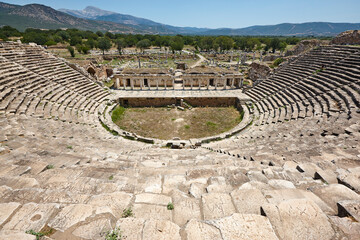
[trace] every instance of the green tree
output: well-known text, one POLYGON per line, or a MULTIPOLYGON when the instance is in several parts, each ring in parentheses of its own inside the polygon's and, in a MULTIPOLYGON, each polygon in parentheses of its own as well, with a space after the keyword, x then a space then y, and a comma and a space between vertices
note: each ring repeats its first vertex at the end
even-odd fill
POLYGON ((279 49, 280 49, 280 40, 277 38, 273 38, 270 43, 270 47, 272 48, 272 52, 275 53, 276 50, 279 49))
POLYGON ((98 42, 98 47, 101 51, 102 50, 104 56, 105 52, 105 51, 109 50, 111 47, 111 43, 109 39, 104 37, 103 37, 99 39, 98 42))
POLYGON ((122 54, 122 49, 126 47, 126 41, 122 38, 120 38, 116 40, 116 43, 117 49, 120 55, 122 54))
POLYGON ((71 36, 70 43, 71 46, 76 46, 77 44, 81 44, 82 42, 82 41, 81 37, 77 36, 73 36, 72 38, 71 36))
POLYGON ((219 47, 222 52, 225 50, 229 50, 233 48, 234 42, 232 38, 225 36, 221 36, 217 38, 216 37, 215 43, 218 44, 219 47))
POLYGON ((71 56, 71 57, 75 57, 75 51, 73 47, 72 46, 68 46, 67 48, 71 56))
POLYGON ((172 48, 173 53, 175 53, 175 51, 182 51, 182 50, 184 46, 184 42, 182 37, 180 36, 175 36, 172 40, 170 44, 171 50, 172 48))
POLYGON ((140 49, 143 52, 145 52, 143 51, 151 46, 151 44, 150 40, 146 39, 144 39, 139 41, 138 41, 136 45, 136 48, 140 49))

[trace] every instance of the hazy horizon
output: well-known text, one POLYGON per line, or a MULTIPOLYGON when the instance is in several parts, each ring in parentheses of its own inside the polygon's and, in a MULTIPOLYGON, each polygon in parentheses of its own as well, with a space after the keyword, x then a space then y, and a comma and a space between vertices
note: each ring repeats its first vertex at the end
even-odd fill
POLYGON ((258 25, 273 25, 285 23, 323 22, 346 23, 360 23, 360 14, 357 13, 360 8, 360 1, 350 0, 339 1, 331 0, 322 0, 312 1, 308 0, 298 1, 289 1, 281 0, 272 2, 264 0, 249 1, 237 0, 229 0, 225 2, 207 0, 209 1, 201 0, 195 1, 183 0, 181 4, 174 2, 169 2, 164 0, 152 1, 125 1, 103 0, 99 5, 99 1, 91 0, 86 1, 54 0, 15 0, 9 1, 5 0, 4 2, 12 4, 22 5, 34 3, 46 5, 56 9, 64 8, 74 10, 82 10, 88 6, 92 6, 105 10, 123 14, 127 14, 165 24, 183 27, 218 28, 240 28, 258 25))

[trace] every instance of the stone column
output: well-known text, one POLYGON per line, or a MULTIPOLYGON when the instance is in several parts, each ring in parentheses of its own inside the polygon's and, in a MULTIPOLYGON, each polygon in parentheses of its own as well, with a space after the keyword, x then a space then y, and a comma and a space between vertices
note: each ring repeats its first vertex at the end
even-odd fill
POLYGON ((193 88, 193 79, 191 82, 191 91, 193 88))
POLYGON ((218 79, 216 78, 214 79, 215 83, 215 90, 217 90, 217 85, 218 79))
POLYGON ((118 90, 120 87, 120 82, 119 78, 116 78, 115 81, 115 86, 118 90))
POLYGON ((207 90, 209 90, 210 80, 208 77, 207 82, 207 90))
POLYGON ((143 87, 143 79, 140 79, 140 88, 142 91, 143 87))
MULTIPOLYGON (((125 91, 126 89, 126 82, 124 78, 123 80, 123 85, 125 91)), ((118 80, 118 79, 117 78, 117 80, 118 80)))
POLYGON ((241 79, 240 82, 240 88, 243 88, 243 79, 241 79))
POLYGON ((223 89, 227 90, 226 89, 227 85, 227 78, 224 78, 223 84, 224 83, 223 89))
POLYGON ((231 88, 234 88, 234 83, 235 79, 233 78, 232 77, 231 88))
POLYGON ((131 90, 135 89, 134 88, 134 80, 132 79, 130 79, 131 90))
POLYGON ((148 79, 148 88, 150 91, 151 87, 151 79, 148 79))
POLYGON ((166 78, 164 81, 165 91, 167 89, 166 82, 166 78))
POLYGON ((199 82, 199 91, 201 88, 201 80, 200 78, 198 84, 199 82))
POLYGON ((156 90, 158 90, 158 81, 160 80, 156 79, 156 90))
POLYGON ((173 89, 174 91, 175 89, 175 79, 176 78, 172 77, 173 89))
POLYGON ((185 85, 186 81, 187 80, 183 79, 183 90, 185 90, 185 85))

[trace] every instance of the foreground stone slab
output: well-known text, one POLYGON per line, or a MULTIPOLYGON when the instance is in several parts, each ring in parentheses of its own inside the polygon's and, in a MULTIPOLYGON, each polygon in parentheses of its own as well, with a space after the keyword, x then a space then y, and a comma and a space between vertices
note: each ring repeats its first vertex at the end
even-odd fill
POLYGON ((221 193, 210 193, 206 194, 203 194, 201 199, 203 208, 204 220, 220 218, 222 217, 229 216, 235 212, 235 209, 232 202, 231 197, 229 194, 221 193))
POLYGON ((136 195, 135 202, 136 203, 143 203, 161 205, 167 205, 170 201, 171 203, 171 198, 167 196, 163 195, 154 194, 148 193, 144 193, 136 195))
POLYGON ((184 225, 189 219, 201 220, 200 201, 199 199, 190 198, 188 197, 184 194, 179 191, 175 191, 172 195, 174 208, 172 211, 173 211, 173 222, 179 225, 180 226, 184 225))
POLYGON ((117 223, 116 224, 117 227, 120 227, 122 234, 123 237, 127 240, 135 240, 142 239, 143 229, 144 224, 145 220, 140 218, 125 218, 123 219, 119 219, 117 223))
POLYGON ((342 217, 348 216, 352 216, 356 221, 360 222, 360 201, 346 200, 338 202, 339 210, 339 211, 338 215, 342 217))
POLYGON ((75 224, 83 221, 88 217, 92 215, 92 213, 93 209, 91 205, 81 204, 77 204, 75 205, 70 205, 65 207, 50 221, 48 225, 53 228, 59 231, 63 232, 67 229, 75 224))
MULTIPOLYGON (((345 175, 344 174, 340 174, 339 179, 342 183, 352 189, 358 193, 360 193, 360 172, 352 172, 345 175)), ((359 171, 360 171, 360 169, 356 169, 359 171)))
POLYGON ((71 233, 74 235, 78 237, 80 237, 84 239, 103 239, 103 237, 106 233, 112 229, 110 219, 104 218, 100 218, 84 225, 78 227, 71 233))
POLYGON ((234 190, 231 194, 233 200, 236 208, 239 213, 248 214, 259 214, 260 216, 260 207, 263 205, 269 203, 259 189, 240 189, 238 190, 234 190))
POLYGON ((316 172, 315 173, 315 178, 320 178, 324 181, 329 184, 337 184, 338 182, 336 174, 333 171, 329 170, 323 170, 321 169, 316 172))
POLYGON ((20 205, 19 203, 12 202, 10 203, 4 203, 0 204, 0 225, 2 225, 11 215, 20 205))
POLYGON ((342 230, 346 235, 347 239, 352 240, 357 240, 359 239, 360 231, 360 223, 358 222, 356 222, 349 218, 345 217, 341 218, 336 216, 330 216, 330 219, 334 225, 342 230))
POLYGON ((271 179, 273 180, 269 180, 268 183, 271 186, 276 189, 287 189, 285 188, 291 189, 295 189, 295 187, 293 183, 289 181, 285 180, 277 180, 271 179))
POLYGON ((180 234, 179 231, 180 230, 179 226, 169 221, 159 220, 155 220, 151 219, 151 220, 146 221, 143 230, 143 240, 151 240, 155 239, 160 240, 181 240, 180 234))
POLYGON ((0 232, 0 239, 3 240, 36 240, 36 236, 29 234, 24 233, 26 232, 21 231, 3 230, 1 231, 0 232))
POLYGON ((236 213, 231 216, 216 220, 207 221, 207 223, 212 225, 219 229, 220 229, 221 235, 224 240, 246 240, 261 239, 274 240, 278 239, 269 221, 266 217, 258 215, 252 214, 240 214, 236 213))
POLYGON ((318 187, 314 187, 310 189, 313 192, 319 197, 327 204, 337 213, 337 202, 344 200, 360 200, 360 196, 356 193, 350 189, 343 185, 337 184, 330 184, 330 185, 318 187))
POLYGON ((112 213, 116 218, 120 218, 124 209, 128 206, 133 195, 122 192, 116 192, 114 193, 97 195, 93 197, 89 200, 87 204, 93 205, 96 208, 108 207, 110 208, 112 213))
POLYGON ((216 228, 212 226, 202 222, 195 220, 192 219, 186 224, 185 229, 186 239, 189 240, 222 240, 222 238, 219 230, 216 228))
POLYGON ((163 220, 167 220, 171 221, 172 219, 172 211, 168 210, 166 206, 153 205, 145 204, 134 204, 134 205, 133 209, 134 217, 139 218, 150 219, 150 218, 154 219, 163 220))
POLYGON ((164 178, 163 189, 163 193, 166 194, 170 193, 172 190, 177 189, 180 187, 178 186, 184 185, 186 181, 186 177, 183 175, 165 175, 164 178))
POLYGON ((18 230, 25 231, 29 230, 40 231, 46 224, 55 212, 59 210, 59 204, 45 204, 27 203, 20 208, 7 224, 4 225, 3 230, 18 230))
POLYGON ((314 193, 300 189, 279 189, 277 190, 268 190, 264 191, 264 195, 268 202, 274 204, 278 204, 282 202, 283 201, 285 201, 293 199, 308 199, 314 201, 321 209, 324 213, 332 215, 336 213, 323 201, 317 196, 314 193))
POLYGON ((332 239, 335 233, 327 217, 314 202, 306 199, 294 199, 292 200, 284 201, 278 204, 267 204, 262 207, 263 211, 269 219, 276 232, 277 232, 281 239, 307 239, 305 240, 314 239, 312 240, 321 239, 332 239))

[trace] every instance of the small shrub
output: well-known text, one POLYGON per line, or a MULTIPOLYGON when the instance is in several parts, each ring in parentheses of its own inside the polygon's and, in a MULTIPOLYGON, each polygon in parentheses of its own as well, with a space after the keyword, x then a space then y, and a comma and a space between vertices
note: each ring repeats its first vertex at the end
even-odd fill
POLYGON ((70 145, 66 147, 68 148, 67 149, 73 150, 72 149, 74 148, 70 145))
POLYGON ((32 229, 25 232, 25 233, 30 234, 36 236, 36 239, 39 240, 44 236, 48 236, 52 234, 53 233, 53 229, 51 227, 50 230, 46 232, 37 232, 33 230, 32 229))
POLYGON ((132 217, 134 215, 131 208, 127 208, 129 209, 124 209, 122 214, 122 218, 132 217))
POLYGON ((114 176, 112 174, 109 178, 109 180, 113 180, 114 176))
POLYGON ((190 129, 190 126, 188 125, 183 126, 186 128, 184 129, 190 129))
POLYGON ((278 59, 274 60, 273 65, 276 67, 280 65, 281 63, 285 61, 285 59, 281 58, 276 58, 278 59))
POLYGON ((116 228, 108 232, 107 233, 105 237, 105 240, 118 240, 122 239, 121 232, 120 228, 118 228, 120 227, 116 228))
POLYGON ((168 211, 169 210, 173 210, 174 208, 174 207, 173 203, 169 202, 167 206, 168 211))
POLYGON ((50 164, 51 165, 47 165, 46 168, 49 169, 53 169, 54 167, 54 165, 50 164))

